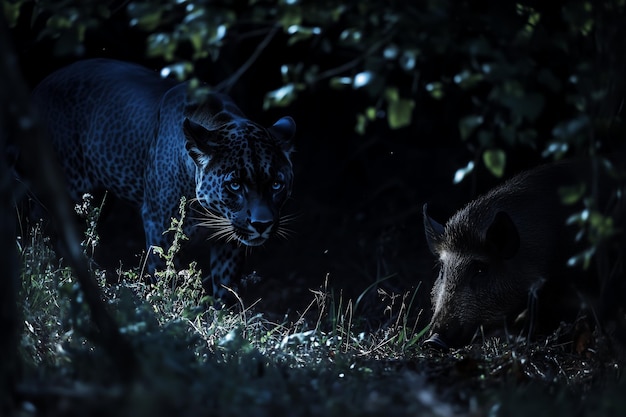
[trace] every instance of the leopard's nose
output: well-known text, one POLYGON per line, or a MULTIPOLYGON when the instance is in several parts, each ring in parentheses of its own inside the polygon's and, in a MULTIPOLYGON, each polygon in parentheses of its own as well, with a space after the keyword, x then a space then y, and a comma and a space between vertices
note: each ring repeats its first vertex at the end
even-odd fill
POLYGON ((248 222, 250 227, 259 234, 262 235, 266 234, 271 228, 274 222, 274 216, 271 209, 267 205, 263 204, 254 205, 248 213, 248 222))
POLYGON ((250 223, 254 230, 256 231, 260 234, 262 235, 270 230, 273 224, 273 221, 253 221, 250 223))

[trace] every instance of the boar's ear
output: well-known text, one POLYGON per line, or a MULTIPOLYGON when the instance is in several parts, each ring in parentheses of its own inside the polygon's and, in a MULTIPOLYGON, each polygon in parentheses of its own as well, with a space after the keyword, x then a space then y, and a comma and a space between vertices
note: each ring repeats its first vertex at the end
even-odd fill
POLYGON ((520 237, 516 226, 509 215, 501 210, 495 216, 486 233, 485 239, 487 247, 491 254, 502 259, 511 259, 517 252, 520 245, 520 237))
POLYGON ((430 250, 433 254, 437 255, 436 247, 440 242, 444 232, 444 227, 440 224, 428 216, 427 211, 427 204, 424 204, 423 209, 423 217, 425 232, 426 239, 430 250))

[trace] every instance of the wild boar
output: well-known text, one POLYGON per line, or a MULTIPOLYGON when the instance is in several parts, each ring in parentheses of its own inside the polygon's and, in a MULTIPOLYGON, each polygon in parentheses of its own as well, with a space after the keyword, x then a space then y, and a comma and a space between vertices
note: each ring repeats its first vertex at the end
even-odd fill
MULTIPOLYGON (((469 203, 450 218, 444 226, 429 217, 426 204, 423 211, 426 238, 430 249, 439 259, 440 270, 431 293, 433 315, 430 325, 430 335, 425 344, 444 349, 469 343, 479 327, 488 328, 503 324, 528 307, 535 307, 534 296, 546 297, 547 288, 565 289, 574 282, 575 268, 567 268, 567 260, 583 248, 575 243, 576 225, 566 225, 569 216, 583 209, 582 200, 570 205, 564 205, 559 196, 559 189, 579 186, 591 180, 592 164, 589 160, 550 164, 519 174, 469 203)), ((594 183, 608 185, 608 181, 601 180, 594 183)), ((611 192, 599 193, 596 186, 596 195, 607 195, 611 192)), ((607 202, 599 201, 601 206, 607 202)))

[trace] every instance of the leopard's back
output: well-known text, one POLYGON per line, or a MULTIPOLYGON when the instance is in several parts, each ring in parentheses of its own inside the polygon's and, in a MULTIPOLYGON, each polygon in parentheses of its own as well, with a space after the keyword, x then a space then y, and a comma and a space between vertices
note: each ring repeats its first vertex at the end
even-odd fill
POLYGON ((70 193, 74 199, 78 199, 82 193, 89 192, 97 188, 105 188, 115 193, 119 197, 140 205, 143 193, 143 176, 150 146, 153 142, 158 124, 158 111, 162 96, 176 84, 170 80, 162 79, 157 73, 135 64, 101 59, 93 59, 75 63, 52 74, 40 83, 33 93, 33 100, 45 125, 52 127, 48 131, 68 180, 70 193))

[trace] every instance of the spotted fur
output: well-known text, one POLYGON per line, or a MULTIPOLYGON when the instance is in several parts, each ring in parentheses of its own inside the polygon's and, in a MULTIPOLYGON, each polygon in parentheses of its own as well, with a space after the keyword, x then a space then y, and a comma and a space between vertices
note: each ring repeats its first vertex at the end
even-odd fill
POLYGON ((207 276, 204 282, 206 289, 218 296, 224 295, 224 286, 234 286, 241 273, 242 245, 259 246, 279 232, 280 210, 292 189, 292 168, 290 160, 295 124, 290 117, 283 117, 267 129, 247 119, 228 96, 212 93, 201 105, 193 100, 187 84, 161 78, 154 72, 134 64, 102 59, 79 61, 50 75, 34 90, 33 99, 48 130, 67 178, 69 191, 76 201, 85 193, 103 188, 141 208, 148 253, 148 273, 163 267, 162 260, 150 249, 155 246, 166 248, 171 244, 171 236, 163 234, 177 214, 180 198, 185 196, 190 205, 183 229, 189 240, 180 253, 196 260, 207 276))

